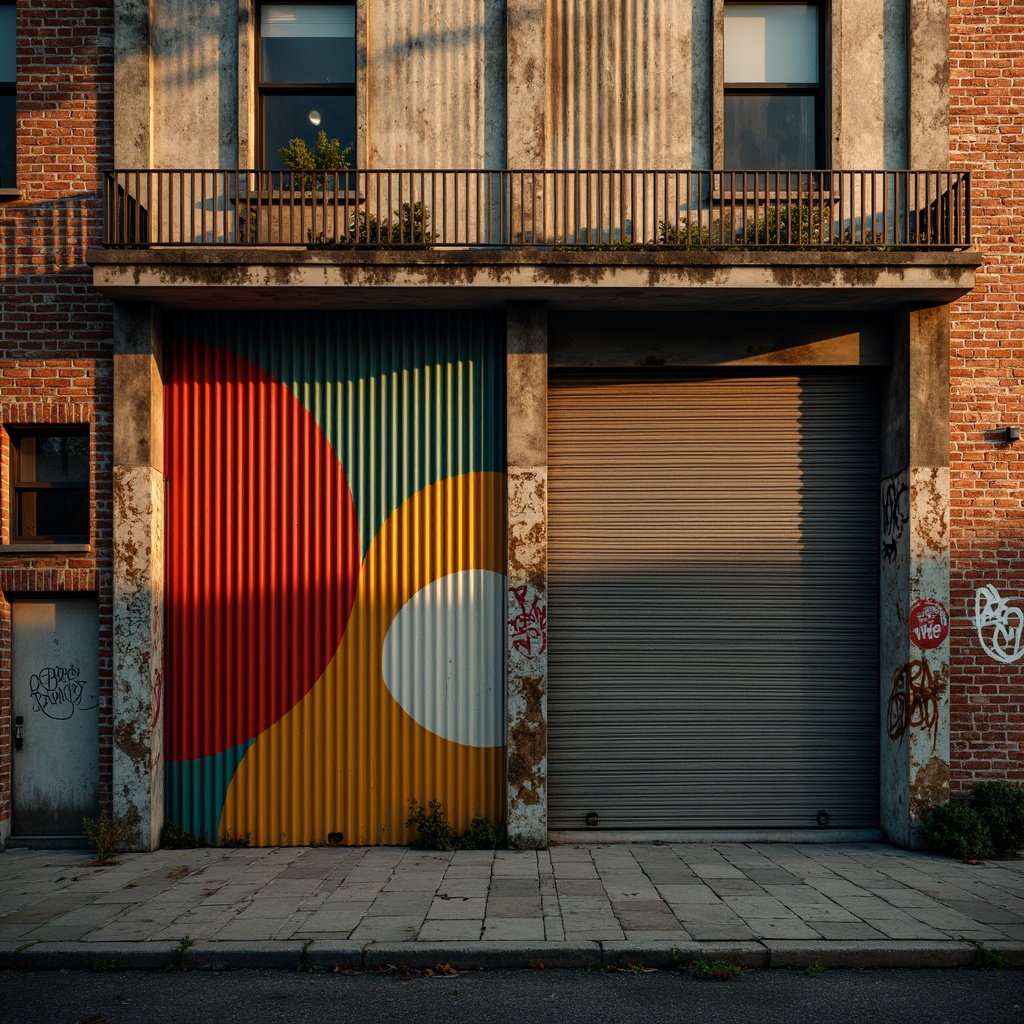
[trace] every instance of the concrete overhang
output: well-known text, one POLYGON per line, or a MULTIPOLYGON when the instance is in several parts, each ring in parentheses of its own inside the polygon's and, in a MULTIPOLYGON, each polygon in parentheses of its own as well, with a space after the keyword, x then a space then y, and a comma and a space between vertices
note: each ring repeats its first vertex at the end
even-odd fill
POLYGON ((222 248, 151 247, 138 249, 90 248, 88 258, 97 290, 117 302, 149 302, 168 309, 207 309, 482 308, 522 300, 544 300, 554 309, 744 310, 748 311, 823 310, 881 311, 910 304, 933 305, 949 303, 971 290, 982 259, 979 253, 958 251, 568 251, 534 250, 315 251, 304 248, 222 248))

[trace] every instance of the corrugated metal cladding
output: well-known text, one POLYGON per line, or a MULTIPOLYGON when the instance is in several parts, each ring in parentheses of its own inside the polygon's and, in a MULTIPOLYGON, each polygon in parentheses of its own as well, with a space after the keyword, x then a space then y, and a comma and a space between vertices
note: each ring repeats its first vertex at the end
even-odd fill
POLYGON ((591 811, 602 828, 815 827, 820 809, 833 827, 875 827, 878 821, 877 562, 878 404, 873 380, 854 373, 661 380, 597 376, 554 379, 549 396, 549 819, 553 828, 580 828, 591 811))
POLYGON ((249 835, 257 845, 291 845, 327 841, 361 844, 406 842, 410 801, 441 800, 455 827, 465 829, 474 815, 503 818, 504 698, 504 348, 502 320, 482 313, 407 313, 183 314, 170 322, 165 348, 168 503, 167 666, 168 818, 195 833, 249 835))
POLYGON ((504 0, 367 0, 366 104, 369 142, 369 161, 360 160, 360 166, 395 168, 505 168, 506 87, 504 0))
MULTIPOLYGON (((691 166, 691 27, 693 15, 689 1, 667 3, 648 0, 548 0, 546 6, 547 67, 549 128, 546 135, 550 168, 678 168, 691 166)), ((512 167, 521 166, 514 153, 508 155, 512 167)))

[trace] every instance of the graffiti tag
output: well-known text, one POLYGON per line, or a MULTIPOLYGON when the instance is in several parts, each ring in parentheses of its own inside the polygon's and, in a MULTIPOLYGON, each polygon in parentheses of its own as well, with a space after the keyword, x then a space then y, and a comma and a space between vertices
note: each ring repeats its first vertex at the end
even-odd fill
POLYGON ((931 734, 933 749, 938 740, 939 700, 943 688, 937 685, 929 665, 925 660, 915 660, 898 669, 894 676, 892 691, 888 700, 887 713, 887 732, 890 739, 899 740, 911 726, 927 730, 931 734))
POLYGON ((528 656, 543 654, 546 648, 546 608, 541 604, 539 596, 534 592, 531 601, 527 601, 529 587, 524 585, 509 588, 519 609, 513 608, 510 623, 513 647, 528 656))
POLYGON ((985 585, 976 590, 974 621, 982 648, 993 660, 1012 665, 1024 656, 1024 612, 1019 608, 1009 604, 993 585, 985 585))
POLYGON ((80 678, 80 669, 76 666, 64 667, 48 667, 31 676, 29 681, 33 712, 41 712, 53 720, 67 720, 78 710, 92 710, 98 706, 98 697, 94 684, 80 678))
POLYGON ((942 603, 931 599, 920 599, 912 605, 909 619, 910 639, 920 649, 933 649, 938 647, 945 641, 949 631, 949 622, 947 610, 942 603))
POLYGON ((908 489, 905 483, 897 483, 896 478, 892 477, 883 484, 882 503, 882 554, 885 561, 894 561, 897 556, 897 543, 902 536, 905 526, 909 522, 908 489))

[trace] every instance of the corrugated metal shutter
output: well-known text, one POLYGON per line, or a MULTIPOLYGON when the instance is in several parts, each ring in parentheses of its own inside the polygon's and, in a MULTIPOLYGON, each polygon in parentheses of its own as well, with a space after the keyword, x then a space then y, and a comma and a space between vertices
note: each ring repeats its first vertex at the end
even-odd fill
POLYGON ((713 379, 580 376, 553 379, 549 399, 549 811, 551 828, 580 828, 588 812, 597 812, 601 828, 815 828, 818 810, 825 809, 832 827, 875 827, 878 821, 877 564, 878 407, 875 386, 866 375, 846 372, 800 376, 718 377, 713 379))
POLYGON ((172 821, 196 834, 249 836, 255 845, 402 843, 409 838, 410 801, 440 800, 455 828, 465 831, 473 816, 503 817, 505 599, 503 322, 500 315, 469 312, 248 312, 185 313, 168 318, 164 342, 168 506, 166 706, 167 810, 172 821))

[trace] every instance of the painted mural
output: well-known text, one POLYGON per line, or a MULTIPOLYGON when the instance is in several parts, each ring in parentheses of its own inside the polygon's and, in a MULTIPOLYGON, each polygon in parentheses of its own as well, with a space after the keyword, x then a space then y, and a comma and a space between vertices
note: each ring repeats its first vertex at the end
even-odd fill
POLYGON ((249 836, 256 845, 405 843, 410 802, 442 801, 455 828, 464 829, 474 815, 503 818, 505 577, 504 572, 504 348, 501 322, 488 314, 409 313, 187 314, 174 322, 165 355, 168 501, 167 817, 195 834, 249 836))

